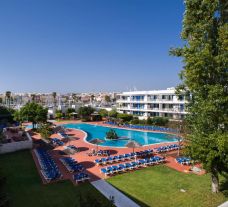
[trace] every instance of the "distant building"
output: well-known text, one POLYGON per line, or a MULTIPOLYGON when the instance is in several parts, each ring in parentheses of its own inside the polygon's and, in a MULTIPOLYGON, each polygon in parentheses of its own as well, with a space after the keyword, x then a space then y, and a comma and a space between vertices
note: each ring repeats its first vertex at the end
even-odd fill
POLYGON ((149 117, 155 117, 157 116, 162 117, 166 117, 172 119, 178 120, 183 119, 186 113, 185 108, 186 101, 183 95, 177 97, 175 94, 175 88, 169 88, 165 90, 142 91, 125 92, 118 94, 117 105, 117 109, 119 113, 123 113, 130 114, 137 116, 141 119, 146 119, 149 117))

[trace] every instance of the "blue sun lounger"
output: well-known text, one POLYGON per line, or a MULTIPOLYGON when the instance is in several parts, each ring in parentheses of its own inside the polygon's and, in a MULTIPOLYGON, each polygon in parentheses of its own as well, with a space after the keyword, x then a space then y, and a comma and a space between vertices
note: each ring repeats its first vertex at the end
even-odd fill
POLYGON ((118 167, 123 169, 124 172, 126 170, 126 166, 123 164, 119 164, 118 167))
POLYGON ((129 154, 125 154, 123 155, 125 159, 126 160, 130 160, 131 159, 131 155, 129 154))
POLYGON ((101 168, 100 171, 101 169, 101 173, 105 174, 105 176, 112 174, 111 173, 111 171, 105 168, 101 168))
POLYGON ((140 159, 139 161, 138 159, 138 166, 145 166, 145 160, 144 159, 140 159))
POLYGON ((83 182, 90 179, 89 175, 85 173, 82 172, 82 173, 77 174, 73 175, 73 180, 77 182, 77 183, 82 182, 83 182))
POLYGON ((138 163, 134 161, 130 163, 132 166, 132 168, 138 168, 138 163))
POLYGON ((134 167, 130 164, 132 163, 125 163, 125 168, 128 170, 132 170, 133 168, 134 167))
POLYGON ((119 156, 113 156, 113 162, 119 162, 120 161, 119 156))
POLYGON ((119 172, 118 167, 119 166, 111 166, 113 173, 115 173, 119 172))

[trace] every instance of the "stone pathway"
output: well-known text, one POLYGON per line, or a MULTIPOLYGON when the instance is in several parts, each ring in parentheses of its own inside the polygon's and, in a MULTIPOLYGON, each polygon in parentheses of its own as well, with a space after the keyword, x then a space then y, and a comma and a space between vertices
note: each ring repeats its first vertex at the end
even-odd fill
POLYGON ((102 179, 99 180, 91 182, 92 185, 107 198, 110 199, 110 197, 114 197, 115 206, 120 207, 141 207, 118 190, 104 180, 102 179))
POLYGON ((222 204, 217 207, 228 207, 228 201, 227 201, 222 204))

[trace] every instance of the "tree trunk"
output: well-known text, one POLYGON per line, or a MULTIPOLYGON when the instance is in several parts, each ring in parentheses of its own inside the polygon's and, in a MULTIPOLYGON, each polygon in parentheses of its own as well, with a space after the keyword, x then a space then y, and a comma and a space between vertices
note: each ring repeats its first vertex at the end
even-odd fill
POLYGON ((218 173, 215 169, 211 174, 212 184, 212 192, 214 193, 218 193, 219 189, 219 180, 218 173))

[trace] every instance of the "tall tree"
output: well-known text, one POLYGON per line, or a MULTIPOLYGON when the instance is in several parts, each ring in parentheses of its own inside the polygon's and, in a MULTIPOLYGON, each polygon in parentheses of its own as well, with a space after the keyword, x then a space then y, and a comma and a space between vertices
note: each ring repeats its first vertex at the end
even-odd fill
POLYGON ((105 95, 105 102, 111 102, 111 99, 109 95, 105 95))
POLYGON ((228 172, 228 94, 228 4, 227 0, 185 0, 185 11, 183 25, 182 38, 186 44, 181 48, 172 49, 171 54, 183 57, 184 68, 180 74, 183 84, 178 87, 176 91, 184 91, 188 94, 192 94, 188 107, 187 124, 190 131, 186 138, 188 143, 187 152, 192 158, 201 162, 206 170, 211 173, 212 185, 212 192, 218 192, 219 188, 219 174, 228 172))
POLYGON ((36 98, 36 94, 31 94, 31 98, 32 102, 35 102, 36 98))
POLYGON ((94 93, 93 96, 92 94, 90 98, 92 103, 93 101, 94 103, 95 97, 94 93))
POLYGON ((32 102, 33 103, 28 103, 20 109, 20 115, 16 114, 16 115, 21 117, 19 118, 24 121, 28 121, 32 122, 33 127, 34 129, 35 124, 40 123, 45 123, 47 120, 47 116, 48 110, 40 105, 36 103, 32 102))
POLYGON ((10 109, 11 99, 11 91, 6 91, 5 94, 5 100, 6 106, 7 104, 10 109))
POLYGON ((78 110, 78 113, 81 118, 82 119, 86 121, 88 121, 91 114, 95 111, 94 108, 93 108, 89 106, 88 107, 86 106, 82 107, 81 106, 78 110))
POLYGON ((57 100, 56 101, 57 94, 58 93, 54 92, 52 94, 54 106, 56 106, 57 100))

